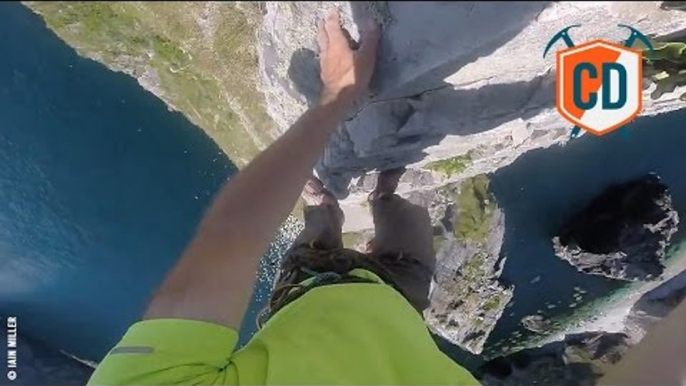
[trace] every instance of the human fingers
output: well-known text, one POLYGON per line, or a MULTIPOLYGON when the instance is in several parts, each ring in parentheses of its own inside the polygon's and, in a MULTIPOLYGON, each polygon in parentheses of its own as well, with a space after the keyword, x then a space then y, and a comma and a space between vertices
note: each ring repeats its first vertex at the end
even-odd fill
POLYGON ((329 41, 328 35, 325 26, 325 22, 326 21, 322 20, 318 22, 318 33, 317 38, 320 51, 320 53, 322 53, 326 51, 328 47, 329 41))

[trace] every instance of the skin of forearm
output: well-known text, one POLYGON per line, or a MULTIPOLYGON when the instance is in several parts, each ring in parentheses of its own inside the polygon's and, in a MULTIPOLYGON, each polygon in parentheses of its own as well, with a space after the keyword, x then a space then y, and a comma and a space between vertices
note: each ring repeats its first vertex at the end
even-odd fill
POLYGON ((313 167, 322 154, 331 135, 342 120, 345 109, 343 104, 331 103, 313 108, 307 112, 280 138, 226 185, 216 199, 200 227, 207 232, 220 232, 226 235, 227 230, 236 227, 235 231, 253 242, 244 244, 261 252, 266 249, 281 223, 291 211, 297 200, 307 178, 311 175, 313 167))
POLYGON ((219 192, 202 220, 195 237, 167 278, 149 306, 145 319, 176 317, 201 320, 222 324, 238 329, 249 302, 255 281, 259 258, 264 254, 277 231, 294 206, 306 180, 323 151, 328 140, 342 119, 350 103, 341 98, 336 100, 324 100, 320 105, 309 110, 284 134, 227 183, 219 192), (207 309, 215 310, 208 314, 207 309))
POLYGON ((309 110, 280 138, 227 183, 219 192, 200 224, 195 237, 188 246, 153 298, 144 317, 148 319, 159 318, 177 318, 207 321, 239 329, 252 294, 259 258, 266 252, 270 242, 280 226, 294 206, 299 194, 331 135, 355 99, 367 92, 374 68, 380 32, 378 25, 371 21, 362 33, 357 51, 352 49, 337 12, 332 12, 319 25, 318 37, 322 86, 321 100, 318 106, 309 110))

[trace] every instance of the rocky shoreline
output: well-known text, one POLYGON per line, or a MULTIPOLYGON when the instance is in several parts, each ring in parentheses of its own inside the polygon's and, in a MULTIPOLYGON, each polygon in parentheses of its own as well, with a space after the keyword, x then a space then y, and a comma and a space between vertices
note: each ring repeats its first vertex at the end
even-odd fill
POLYGON ((628 296, 621 303, 605 308, 606 316, 602 316, 581 328, 573 329, 556 340, 552 340, 536 348, 527 349, 505 356, 494 358, 480 366, 475 372, 484 385, 522 385, 526 384, 575 385, 593 385, 604 373, 608 366, 617 363, 630 347, 640 342, 649 329, 670 313, 686 296, 686 258, 682 258, 668 267, 665 275, 669 277, 657 283, 649 281, 644 288, 634 292, 634 296, 628 296))

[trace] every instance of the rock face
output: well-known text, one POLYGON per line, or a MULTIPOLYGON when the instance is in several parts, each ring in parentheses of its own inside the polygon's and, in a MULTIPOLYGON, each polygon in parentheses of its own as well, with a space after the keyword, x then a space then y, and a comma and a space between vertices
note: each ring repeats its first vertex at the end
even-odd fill
POLYGON ((434 211, 434 215, 440 214, 436 225, 435 246, 437 250, 437 266, 430 296, 431 306, 424 312, 426 321, 432 331, 449 341, 475 354, 481 353, 485 342, 512 297, 513 288, 503 284, 499 278, 504 259, 499 258, 504 232, 504 215, 497 206, 488 189, 488 178, 482 175, 467 180, 458 186, 447 186, 437 193, 439 205, 432 205, 434 209, 442 204, 443 211, 434 211))
MULTIPOLYGON (((401 181, 399 193, 431 189, 503 167, 528 150, 566 142, 571 126, 559 116, 554 105, 554 57, 542 58, 542 52, 549 39, 563 28, 573 24, 582 24, 582 28, 574 30, 572 38, 579 42, 601 37, 617 41, 626 39, 627 33, 616 24, 628 24, 651 36, 659 37, 686 30, 686 19, 681 11, 660 9, 660 2, 602 2, 581 4, 572 2, 513 2, 506 4, 483 2, 423 2, 350 3, 337 3, 343 11, 345 24, 352 27, 369 13, 382 21, 384 28, 372 98, 360 104, 341 126, 317 168, 319 175, 340 198, 347 217, 346 232, 371 228, 371 219, 360 209, 376 171, 405 164, 416 172, 401 181)), ((267 98, 269 112, 283 130, 311 103, 318 90, 315 29, 316 21, 331 3, 266 2, 263 27, 258 40, 262 72, 262 86, 267 98)), ((683 107, 678 92, 662 95, 658 104, 651 100, 647 89, 643 114, 650 115, 683 107)))
MULTIPOLYGON (((81 54, 137 78, 140 84, 204 129, 240 168, 281 133, 316 99, 319 87, 315 22, 331 7, 340 8, 353 37, 357 37, 356 23, 370 14, 385 26, 371 98, 361 103, 336 134, 317 169, 320 176, 343 200, 342 207, 347 216, 346 231, 361 231, 372 227, 371 218, 362 206, 376 170, 407 164, 414 171, 401 181, 399 193, 432 189, 504 167, 526 151, 566 142, 570 128, 554 108, 553 55, 541 58, 542 50, 553 34, 572 24, 583 24, 571 34, 577 42, 599 37, 620 41, 627 37, 626 30, 616 27, 619 23, 631 25, 651 37, 672 36, 686 30, 686 19, 676 3, 661 8, 662 2, 510 2, 505 5, 497 2, 408 2, 186 2, 178 3, 132 2, 124 3, 26 2, 29 7, 43 16, 48 26, 81 54)), ((644 116, 682 108, 682 87, 659 91, 659 101, 649 99, 657 85, 645 90, 644 116)))
MULTIPOLYGON (((359 104, 337 131, 317 168, 317 173, 340 199, 346 218, 344 228, 350 246, 363 245, 373 224, 365 203, 378 171, 405 164, 409 169, 400 181, 398 193, 410 199, 426 203, 436 215, 438 262, 430 308, 424 316, 433 332, 473 353, 479 353, 513 292, 498 279, 503 213, 494 208, 486 243, 458 237, 449 224, 460 207, 457 197, 462 182, 505 166, 527 151, 566 142, 571 128, 558 114, 554 105, 554 58, 540 58, 547 41, 559 30, 574 23, 585 26, 574 31, 574 39, 581 41, 600 36, 615 40, 626 39, 626 32, 615 25, 625 23, 655 37, 686 29, 686 21, 680 12, 660 9, 660 3, 597 3, 586 5, 568 2, 541 3, 529 2, 508 3, 507 12, 497 3, 451 3, 349 2, 267 2, 258 44, 262 85, 270 114, 283 131, 316 99, 319 89, 316 36, 316 24, 329 7, 336 6, 341 10, 343 24, 357 37, 356 24, 370 14, 384 26, 372 95, 359 104)), ((658 104, 647 99, 643 113, 650 115, 683 107, 677 95, 665 94, 658 104)))
POLYGON ((617 363, 626 352, 629 346, 629 341, 627 335, 620 333, 588 332, 583 334, 567 335, 562 342, 555 342, 540 348, 522 351, 509 356, 496 358, 486 363, 479 374, 483 385, 530 385, 534 384, 553 385, 594 385, 603 374, 602 366, 617 363))
POLYGON ((572 218, 553 241, 556 254, 584 273, 595 274, 623 280, 648 280, 657 278, 664 270, 663 261, 667 244, 677 229, 678 221, 678 214, 673 208, 668 188, 661 183, 659 177, 652 173, 643 178, 623 184, 610 187, 581 212, 572 218))

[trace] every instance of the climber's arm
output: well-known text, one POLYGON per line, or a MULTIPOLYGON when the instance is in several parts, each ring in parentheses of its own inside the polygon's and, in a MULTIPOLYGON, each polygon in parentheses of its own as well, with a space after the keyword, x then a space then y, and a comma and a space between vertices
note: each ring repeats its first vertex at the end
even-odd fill
POLYGON ((684 325, 686 321, 686 302, 682 302, 679 306, 664 319, 655 325, 637 345, 629 349, 626 355, 617 365, 607 368, 606 374, 597 384, 604 385, 686 385, 686 329, 684 325))
POLYGON ((293 207, 317 160, 321 155, 328 140, 357 96, 367 89, 374 67, 379 30, 372 22, 362 37, 360 49, 352 51, 341 28, 337 13, 329 16, 320 29, 322 95, 320 104, 306 112, 295 124, 274 143, 227 183, 218 194, 200 224, 197 233, 150 303, 145 319, 177 318, 207 321, 238 329, 252 294, 259 259, 267 250, 270 242, 293 207))

